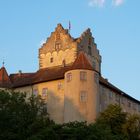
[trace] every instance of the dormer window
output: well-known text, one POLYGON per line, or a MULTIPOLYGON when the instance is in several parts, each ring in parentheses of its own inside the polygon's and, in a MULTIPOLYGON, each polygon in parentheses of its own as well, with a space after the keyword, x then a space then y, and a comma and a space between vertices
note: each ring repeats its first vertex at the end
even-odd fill
POLYGON ((53 63, 53 57, 50 58, 50 63, 53 63))

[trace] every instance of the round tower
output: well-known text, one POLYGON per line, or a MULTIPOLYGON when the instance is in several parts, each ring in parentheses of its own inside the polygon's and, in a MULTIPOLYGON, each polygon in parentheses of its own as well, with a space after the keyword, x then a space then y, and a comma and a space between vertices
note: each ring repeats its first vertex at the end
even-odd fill
POLYGON ((99 82, 99 76, 98 72, 94 71, 93 68, 88 60, 86 56, 82 51, 78 56, 72 67, 72 69, 65 73, 65 86, 64 105, 64 122, 79 121, 86 121, 89 123, 94 122, 95 119, 97 115, 98 110, 99 106, 98 108, 99 102, 98 104, 99 99, 98 95, 99 87, 98 88, 99 82))

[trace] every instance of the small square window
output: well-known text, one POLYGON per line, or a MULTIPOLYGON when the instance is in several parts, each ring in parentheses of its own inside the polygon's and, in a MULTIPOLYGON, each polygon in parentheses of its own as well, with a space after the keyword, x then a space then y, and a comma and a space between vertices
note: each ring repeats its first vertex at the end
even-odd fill
POLYGON ((113 93, 111 92, 109 92, 109 98, 112 99, 113 97, 113 93))
POLYGON ((38 89, 34 89, 33 92, 33 93, 34 96, 38 96, 39 92, 38 94, 38 89))
POLYGON ((50 58, 50 63, 53 63, 53 57, 50 58))
POLYGON ((60 81, 58 84, 58 90, 62 89, 62 83, 60 81))
POLYGON ((121 103, 124 104, 125 104, 125 97, 122 97, 121 99, 121 103))
POLYGON ((83 71, 80 71, 80 80, 84 80, 83 81, 87 80, 87 73, 83 71))
POLYGON ((137 104, 133 103, 133 109, 136 110, 136 105, 137 104))
POLYGON ((42 91, 42 97, 47 97, 48 89, 49 88, 43 88, 42 91))
POLYGON ((62 66, 65 67, 66 63, 65 58, 62 62, 62 66))
POLYGON ((129 100, 128 102, 128 106, 130 109, 131 105, 131 102, 129 100))
POLYGON ((92 53, 91 46, 88 46, 88 54, 91 55, 92 53))
POLYGON ((117 102, 121 101, 120 100, 119 94, 118 96, 116 93, 115 97, 117 102))
POLYGON ((67 82, 70 82, 72 79, 72 73, 68 73, 67 76, 67 82))
POLYGON ((85 91, 81 91, 80 94, 80 101, 82 102, 86 102, 87 100, 87 92, 85 91))

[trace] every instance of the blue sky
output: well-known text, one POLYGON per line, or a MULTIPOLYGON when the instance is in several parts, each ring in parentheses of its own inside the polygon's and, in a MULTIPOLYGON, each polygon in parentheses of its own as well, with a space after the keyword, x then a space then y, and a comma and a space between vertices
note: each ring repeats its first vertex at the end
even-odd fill
POLYGON ((139 95, 140 88, 139 84, 140 78, 140 62, 139 64, 140 56, 140 7, 140 0, 72 0, 0 0, 0 61, 1 65, 4 58, 5 63, 8 73, 14 73, 19 71, 17 70, 22 70, 24 72, 30 72, 38 70, 38 50, 41 44, 46 38, 50 36, 51 32, 55 29, 57 23, 61 23, 64 27, 64 28, 68 28, 68 23, 70 19, 71 22, 71 35, 74 37, 78 37, 85 30, 89 27, 91 29, 101 55, 102 55, 102 74, 104 77, 109 79, 109 81, 124 91, 134 97, 140 100, 140 93, 139 95))

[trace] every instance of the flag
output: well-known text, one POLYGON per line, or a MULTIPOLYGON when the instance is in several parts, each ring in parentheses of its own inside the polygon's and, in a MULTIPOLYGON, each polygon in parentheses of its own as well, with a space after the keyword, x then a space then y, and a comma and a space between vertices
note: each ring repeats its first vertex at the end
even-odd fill
POLYGON ((71 24, 69 20, 69 32, 71 28, 71 24))

